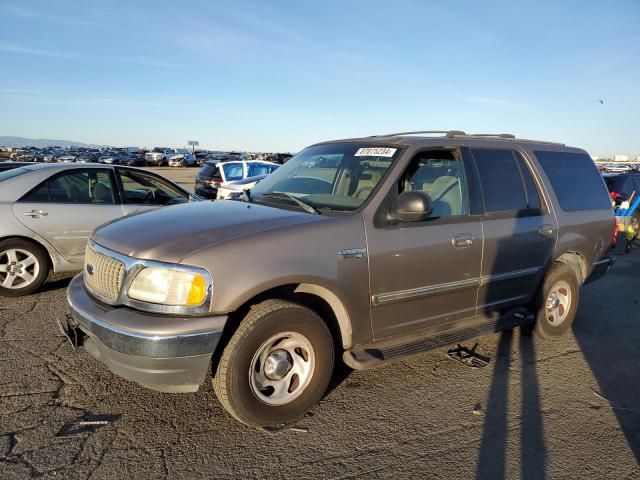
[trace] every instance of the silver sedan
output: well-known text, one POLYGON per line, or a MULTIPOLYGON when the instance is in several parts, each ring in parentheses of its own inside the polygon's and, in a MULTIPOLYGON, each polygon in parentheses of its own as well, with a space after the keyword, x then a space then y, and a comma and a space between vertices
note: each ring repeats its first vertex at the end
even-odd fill
POLYGON ((44 283, 50 271, 57 272, 82 270, 85 249, 89 236, 96 227, 120 217, 153 209, 164 206, 201 199, 166 179, 147 170, 120 166, 77 164, 31 164, 26 166, 0 172, 0 269, 0 296, 17 296, 33 293, 44 283))

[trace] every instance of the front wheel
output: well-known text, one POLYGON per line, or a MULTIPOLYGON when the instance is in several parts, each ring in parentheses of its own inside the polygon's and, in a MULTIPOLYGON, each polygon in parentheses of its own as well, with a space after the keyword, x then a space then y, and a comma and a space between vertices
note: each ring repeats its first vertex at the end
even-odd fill
POLYGON ((8 296, 13 297, 31 294, 38 290, 47 278, 49 270, 47 254, 44 249, 33 243, 20 239, 11 239, 0 242, 0 296, 8 296))
POLYGON ((556 338, 563 335, 570 329, 576 314, 579 297, 579 285, 573 270, 565 264, 556 262, 552 266, 547 274, 538 294, 536 302, 536 320, 533 329, 534 333, 540 337, 547 339, 556 338))
POLYGON ((277 427, 293 422, 309 411, 324 395, 332 375, 334 363, 334 347, 331 333, 322 319, 312 310, 294 303, 278 300, 268 300, 253 307, 245 317, 225 348, 223 352, 213 379, 214 390, 223 407, 236 419, 248 425, 258 427, 277 427))

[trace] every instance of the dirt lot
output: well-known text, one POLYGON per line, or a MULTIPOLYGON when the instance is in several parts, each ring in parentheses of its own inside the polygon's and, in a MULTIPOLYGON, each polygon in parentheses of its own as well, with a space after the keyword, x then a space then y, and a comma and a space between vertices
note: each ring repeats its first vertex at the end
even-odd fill
MULTIPOLYGON (((448 358, 445 348, 375 370, 351 373, 334 387, 323 402, 294 429, 275 434, 245 428, 227 416, 215 399, 209 382, 198 393, 178 395, 155 393, 114 376, 84 351, 73 352, 55 323, 66 313, 65 289, 70 277, 57 277, 40 294, 18 299, 0 298, 0 479, 36 476, 63 478, 412 478, 640 478, 640 312, 640 248, 635 246, 631 254, 621 257, 610 276, 584 288, 573 334, 554 342, 543 342, 514 332, 482 338, 478 350, 492 358, 488 367, 474 370, 448 358)), ((191 182, 196 169, 169 171, 191 182)))
POLYGON ((194 188, 194 179, 200 168, 161 167, 154 167, 149 169, 177 183, 189 191, 193 192, 194 188))

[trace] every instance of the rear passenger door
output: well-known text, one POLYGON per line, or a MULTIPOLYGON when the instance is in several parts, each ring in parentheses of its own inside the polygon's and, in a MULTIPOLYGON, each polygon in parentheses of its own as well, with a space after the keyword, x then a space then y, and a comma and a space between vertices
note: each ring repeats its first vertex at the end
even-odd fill
POLYGON ((529 301, 553 252, 557 236, 557 226, 555 218, 547 206, 537 180, 523 154, 513 149, 470 148, 464 150, 473 158, 481 193, 483 213, 481 217, 484 239, 480 286, 478 292, 478 310, 483 311, 501 310, 529 301))

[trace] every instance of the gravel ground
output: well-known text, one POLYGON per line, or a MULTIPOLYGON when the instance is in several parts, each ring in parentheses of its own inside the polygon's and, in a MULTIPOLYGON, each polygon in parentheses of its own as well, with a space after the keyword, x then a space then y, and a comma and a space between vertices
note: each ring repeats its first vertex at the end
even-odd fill
POLYGON ((639 311, 640 247, 620 258, 610 276, 584 288, 573 334, 552 342, 533 340, 516 332, 481 338, 478 350, 492 359, 487 367, 474 370, 448 358, 444 348, 377 369, 344 374, 320 405, 295 428, 276 434, 250 429, 232 420, 217 403, 209 382, 193 394, 161 394, 117 378, 84 351, 73 352, 54 322, 66 315, 65 289, 70 277, 56 277, 40 294, 18 299, 0 299, 0 478, 161 478, 503 478, 640 478, 640 349, 640 316, 639 311))

